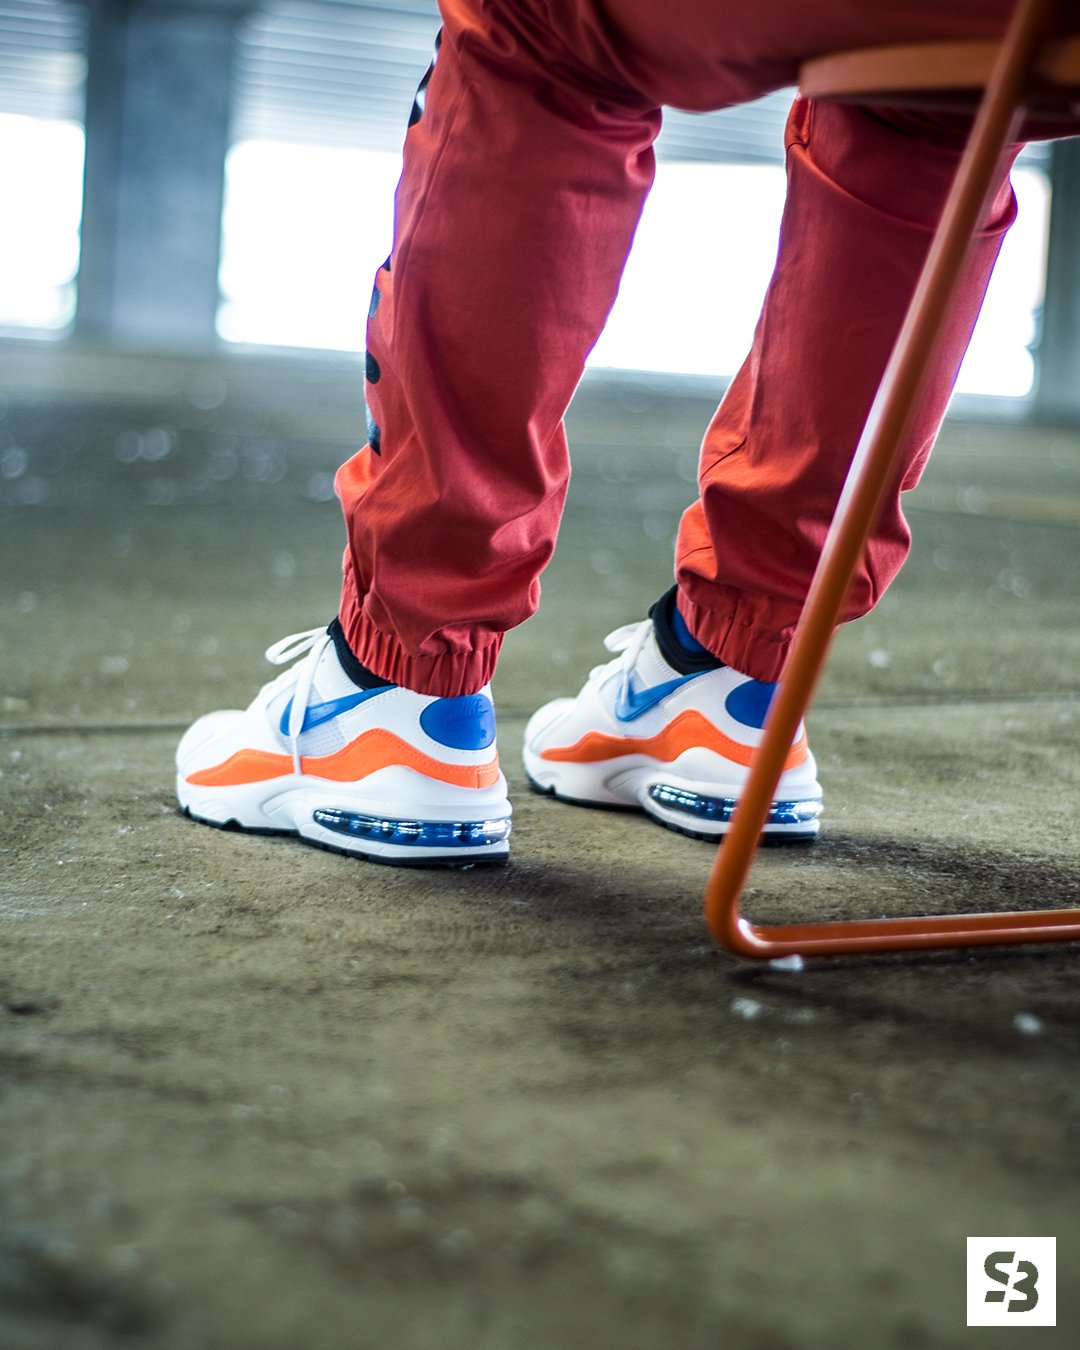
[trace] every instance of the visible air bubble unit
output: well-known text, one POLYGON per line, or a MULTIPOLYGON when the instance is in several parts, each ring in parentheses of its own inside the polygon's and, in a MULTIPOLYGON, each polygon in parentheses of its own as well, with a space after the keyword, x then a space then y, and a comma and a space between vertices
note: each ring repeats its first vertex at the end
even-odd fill
MULTIPOLYGON (((657 784, 648 789, 650 797, 665 808, 681 812, 700 820, 724 824, 729 823, 737 802, 738 798, 714 798, 669 785, 657 784)), ((795 826, 809 824, 817 820, 822 810, 822 802, 817 799, 797 801, 778 801, 773 803, 767 821, 769 825, 795 826)))
POLYGON ((314 822, 332 832, 370 843, 420 848, 473 848, 502 843, 507 840, 510 830, 510 819, 453 822, 385 819, 332 808, 317 808, 313 813, 314 822))

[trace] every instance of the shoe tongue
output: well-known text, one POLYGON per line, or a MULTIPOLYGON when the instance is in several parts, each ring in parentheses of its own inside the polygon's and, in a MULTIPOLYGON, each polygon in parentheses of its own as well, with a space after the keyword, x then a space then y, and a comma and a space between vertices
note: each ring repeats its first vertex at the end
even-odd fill
POLYGON ((634 672, 638 680, 649 686, 669 681, 680 676, 680 672, 673 668, 663 657, 659 649, 654 632, 650 632, 639 653, 634 666, 634 672))
MULTIPOLYGON (((306 708, 356 693, 359 688, 343 670, 333 645, 329 643, 319 657, 306 700, 306 708)), ((286 718, 298 688, 299 676, 295 674, 268 705, 270 716, 276 723, 286 718)), ((281 730, 284 735, 286 728, 282 722, 281 730)))
POLYGON ((358 687, 346 673, 342 667, 332 643, 328 643, 320 657, 314 673, 312 693, 308 701, 324 701, 356 692, 358 687))

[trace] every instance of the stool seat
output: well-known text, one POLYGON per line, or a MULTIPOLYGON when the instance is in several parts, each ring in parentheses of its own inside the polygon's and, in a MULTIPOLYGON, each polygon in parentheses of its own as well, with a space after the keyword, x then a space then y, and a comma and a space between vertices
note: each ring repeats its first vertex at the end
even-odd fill
MULTIPOLYGON (((836 101, 970 110, 976 107, 989 83, 1002 43, 991 40, 970 41, 959 40, 892 45, 831 54, 807 60, 800 69, 799 88, 803 96, 836 101)), ((1034 117, 1075 119, 1080 109, 1080 35, 1069 35, 1048 42, 1041 52, 1024 99, 1025 110, 1034 117)))

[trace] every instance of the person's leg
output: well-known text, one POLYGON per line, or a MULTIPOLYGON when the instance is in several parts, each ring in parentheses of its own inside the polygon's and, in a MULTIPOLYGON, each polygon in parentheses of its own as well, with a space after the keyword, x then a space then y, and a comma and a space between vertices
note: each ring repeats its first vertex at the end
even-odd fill
MULTIPOLYGON (((596 670, 575 699, 556 700, 538 711, 526 729, 524 759, 531 782, 543 791, 584 804, 638 807, 671 828, 715 838, 725 833, 753 756, 790 637, 861 429, 907 307, 962 149, 966 127, 955 119, 798 103, 788 123, 789 188, 778 261, 749 356, 703 443, 700 499, 684 516, 677 549, 678 590, 654 606, 650 621, 612 635, 608 646, 625 655, 596 670)), ((929 389, 910 434, 903 486, 912 486, 932 444, 1015 201, 1004 180, 962 283, 929 389)), ((814 763, 800 728, 778 787, 765 834, 805 840, 816 836, 822 800, 814 763)), ((908 539, 897 492, 878 529, 848 618, 870 607, 902 562, 908 539)))
MULTIPOLYGON (((701 461, 701 498, 684 517, 677 548, 678 607, 697 639, 734 667, 763 680, 776 680, 848 465, 901 323, 967 135, 964 118, 799 102, 794 107, 787 131, 789 185, 779 255, 750 354, 704 439, 701 461)), ((815 55, 891 43, 1002 36, 1015 0, 911 0, 907 3, 781 0, 746 7, 740 0, 687 0, 673 11, 650 0, 607 0, 601 24, 592 5, 576 5, 576 44, 601 48, 625 82, 660 103, 702 110, 739 102, 795 82, 801 62, 815 55)), ((925 398, 909 435, 902 487, 912 487, 933 443, 1003 236, 1013 218, 1014 202, 1004 171, 990 217, 973 250, 925 398)), ((845 617, 852 618, 871 607, 900 567, 909 545, 898 489, 882 516, 845 617)))
POLYGON ((1015 7, 1015 0, 839 0, 764 0, 752 5, 743 0, 680 0, 677 5, 658 4, 656 0, 605 0, 601 6, 583 1, 558 8, 572 13, 575 47, 598 51, 616 67, 627 86, 639 90, 658 104, 703 111, 755 99, 766 92, 795 85, 801 63, 815 56, 888 44, 958 39, 999 39, 1015 7))
MULTIPOLYGON (((372 443, 338 478, 350 532, 340 620, 326 637, 306 635, 312 655, 261 693, 246 713, 212 714, 185 735, 178 757, 178 791, 185 810, 211 823, 290 830, 314 842, 396 860, 469 860, 505 856, 510 809, 494 749, 494 717, 485 687, 504 630, 526 617, 536 603, 538 575, 551 551, 567 475, 561 418, 590 347, 606 318, 651 175, 660 83, 635 82, 613 11, 625 4, 658 23, 699 84, 676 77, 672 102, 713 107, 764 91, 790 68, 790 52, 775 59, 763 48, 806 9, 785 1, 753 19, 743 8, 703 3, 665 11, 643 0, 495 6, 480 0, 443 0, 447 34, 408 144, 393 256, 376 283, 369 360, 372 443), (733 57, 715 61, 706 37, 733 57)), ((757 734, 764 703, 752 681, 715 679, 715 664, 705 672, 722 704, 706 736, 736 792, 747 743, 757 734), (719 726, 730 713, 734 735, 719 726)), ((683 654, 658 648, 660 627, 635 649, 653 674, 670 674, 685 693, 683 654)), ((691 706, 675 737, 660 736, 664 753, 704 753, 699 713, 691 706)), ((802 832, 816 812, 812 759, 797 745, 792 787, 809 797, 795 828, 802 832)), ((624 690, 634 718, 657 705, 628 678, 624 690)), ((660 71, 661 50, 646 46, 646 67, 660 71)), ((696 812, 729 808, 697 794, 696 812)), ((717 779, 706 753, 705 787, 717 779)))
MULTIPOLYGON (((789 184, 778 259, 747 360, 733 382, 704 439, 700 470, 701 497, 683 516, 677 547, 679 607, 695 636, 729 665, 764 682, 777 678, 861 430, 905 312, 963 147, 964 127, 951 118, 798 101, 793 109, 787 131, 789 184)), ((851 619, 870 610, 899 569, 908 550, 909 532, 901 510, 900 489, 914 487, 937 433, 1002 240, 1016 209, 1005 171, 986 225, 975 242, 926 391, 907 440, 902 478, 873 532, 843 617, 851 619)))
POLYGON ((328 632, 297 635, 267 652, 273 661, 309 654, 261 692, 247 710, 212 714, 193 725, 179 746, 177 789, 182 810, 208 824, 296 834, 308 842, 389 862, 454 864, 501 860, 507 856, 511 809, 495 746, 494 710, 487 685, 503 633, 535 608, 538 576, 553 547, 568 472, 561 418, 610 307, 652 173, 659 111, 565 51, 542 24, 529 24, 529 5, 489 6, 478 0, 446 0, 444 38, 409 129, 391 259, 378 275, 372 304, 367 367, 372 444, 341 469, 337 482, 350 532, 341 612, 328 632))
POLYGON ((414 690, 447 695, 469 694, 490 679, 503 633, 529 616, 539 599, 538 576, 552 553, 569 471, 562 417, 613 301, 653 170, 652 142, 659 127, 659 111, 574 55, 528 11, 542 6, 491 6, 455 0, 444 5, 445 25, 436 61, 407 137, 391 259, 377 274, 368 333, 368 393, 371 444, 340 469, 337 484, 349 530, 340 620, 351 649, 374 673, 414 690))

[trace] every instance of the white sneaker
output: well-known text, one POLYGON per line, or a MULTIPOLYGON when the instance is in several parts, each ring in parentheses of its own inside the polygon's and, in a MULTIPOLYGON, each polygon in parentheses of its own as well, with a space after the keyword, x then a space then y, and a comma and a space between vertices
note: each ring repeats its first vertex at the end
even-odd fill
MULTIPOLYGON (((775 685, 758 682, 723 666, 690 674, 680 673, 663 658, 651 619, 616 630, 604 642, 609 650, 623 655, 594 669, 578 697, 554 700, 535 713, 525 729, 524 767, 533 786, 562 800, 587 805, 641 809, 662 824, 684 833, 712 839, 723 835, 747 778, 752 752, 761 739, 764 720, 775 685)), ((806 840, 817 836, 823 796, 802 726, 790 753, 763 835, 771 839, 806 840)))
POLYGON ((456 698, 427 697, 393 685, 359 686, 349 677, 338 658, 333 632, 317 629, 283 639, 266 652, 267 660, 280 665, 306 653, 306 657, 263 688, 246 711, 215 712, 201 718, 185 733, 177 752, 177 794, 182 811, 202 823, 256 832, 296 834, 305 842, 383 862, 399 864, 462 865, 504 860, 508 856, 511 808, 496 749, 494 709, 488 687, 474 695, 456 698))

